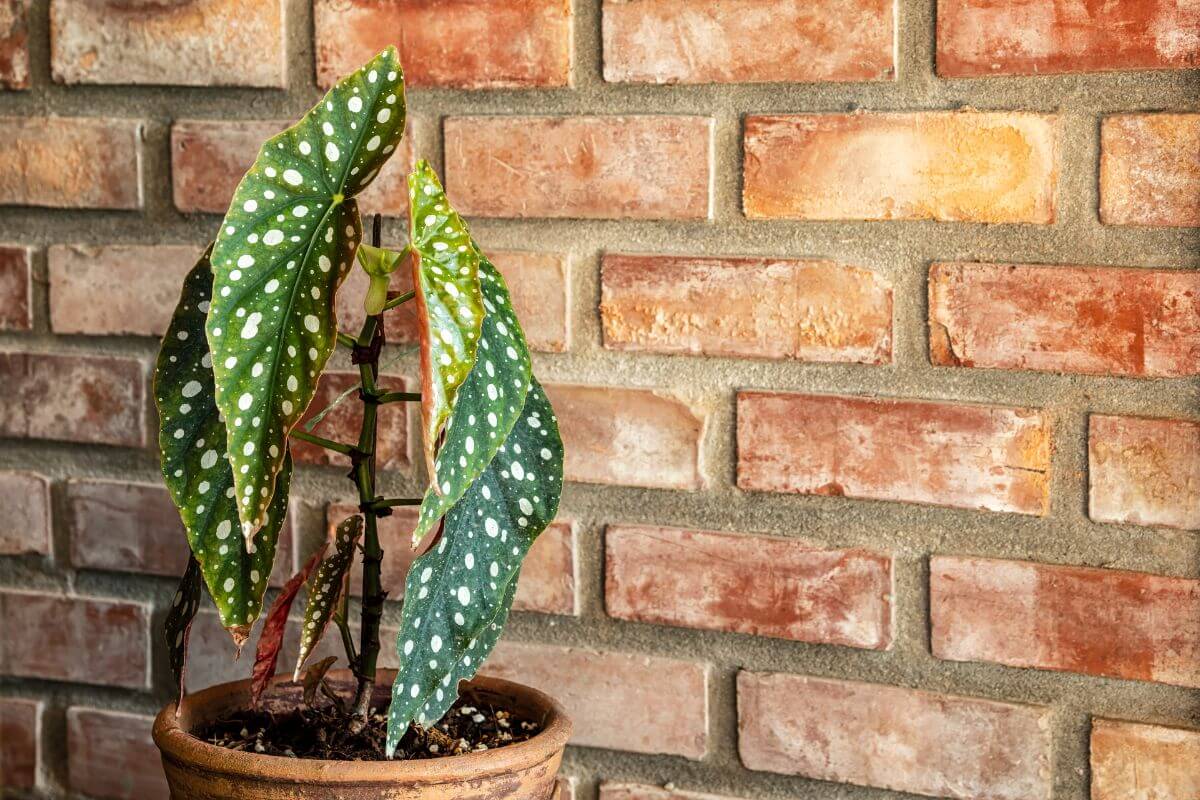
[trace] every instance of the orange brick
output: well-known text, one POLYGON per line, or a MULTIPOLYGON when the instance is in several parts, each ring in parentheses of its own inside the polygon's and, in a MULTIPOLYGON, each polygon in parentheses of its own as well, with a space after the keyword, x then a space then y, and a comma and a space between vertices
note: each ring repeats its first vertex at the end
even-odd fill
POLYGON ((1155 525, 1188 530, 1200 529, 1200 423, 1194 421, 1091 415, 1089 421, 1089 515, 1093 521, 1122 524, 1155 525))
POLYGON ((36 786, 40 760, 43 705, 40 701, 8 697, 0 698, 0 793, 4 788, 21 789, 32 789, 36 786))
POLYGON ((480 89, 555 87, 569 85, 572 56, 571 0, 490 0, 484 3, 449 0, 316 0, 313 8, 318 84, 327 88, 390 44, 399 48, 408 86, 480 89))
POLYGON ((609 254, 603 255, 601 312, 605 346, 611 349, 718 356, 781 358, 823 362, 888 363, 891 359, 892 325, 892 291, 888 282, 869 270, 823 261, 753 258, 720 258, 609 254))
POLYGON ((930 591, 932 651, 936 657, 954 661, 977 661, 1170 684, 1200 688, 1200 628, 1194 622, 1200 618, 1200 581, 1143 573, 1024 562, 941 556, 931 559, 930 591))
POLYGON ((886 398, 745 392, 738 395, 737 418, 738 486, 745 490, 830 495, 1040 515, 1046 513, 1049 497, 1050 435, 1048 422, 1038 410, 886 398))
POLYGON ((27 331, 32 329, 31 295, 32 277, 31 268, 32 248, 19 246, 0 246, 0 330, 27 331))
POLYGON ((67 712, 67 757, 71 788, 87 796, 109 800, 168 800, 170 795, 162 769, 160 755, 150 736, 154 717, 136 714, 72 706, 67 712))
POLYGON ((0 89, 19 90, 29 88, 29 54, 28 13, 31 0, 0 0, 0 89))
POLYGON ((28 553, 49 554, 51 550, 51 509, 50 482, 46 477, 32 472, 5 471, 0 471, 0 508, 4 509, 0 520, 0 555, 12 555, 28 553))
POLYGON ((708 219, 711 213, 712 146, 713 120, 704 117, 646 116, 511 117, 452 117, 445 120, 445 176, 448 193, 461 212, 468 216, 521 218, 708 219))
POLYGON ((63 208, 136 209, 142 207, 141 166, 142 123, 136 120, 58 117, 0 117, 0 138, 6 145, 0 152, 0 205, 18 205, 63 208))
POLYGON ((1091 800, 1189 800, 1200 796, 1200 773, 1195 769, 1200 760, 1200 731, 1097 718, 1093 720, 1091 735, 1091 800))
POLYGON ((934 263, 929 270, 930 358, 935 365, 1009 369, 1025 369, 1132 377, 1182 377, 1200 374, 1200 273, 1184 270, 1000 264, 934 263))
POLYGON ((746 216, 753 219, 855 220, 920 219, 990 223, 1051 223, 1055 220, 1059 126, 1056 116, 1016 112, 926 112, 751 116, 745 120, 743 205, 746 216))
POLYGON ((1200 114, 1160 114, 1117 114, 1103 119, 1101 128, 1100 215, 1103 223, 1116 225, 1171 226, 1200 226, 1200 114))
POLYGON ((730 800, 722 796, 681 790, 674 788, 662 788, 655 786, 627 783, 615 783, 603 782, 599 788, 599 800, 730 800))
MULTIPOLYGON (((378 410, 376 454, 378 466, 383 469, 404 469, 410 464, 408 445, 407 405, 403 403, 384 405, 378 410)), ((362 404, 356 391, 352 391, 341 403, 328 412, 312 430, 314 434, 343 443, 356 444, 361 430, 362 420, 362 404)), ((339 396, 359 383, 359 372, 326 371, 321 376, 312 402, 298 425, 303 431, 310 419, 334 402, 339 396)), ((350 463, 348 457, 309 443, 293 439, 290 443, 291 452, 298 463, 342 466, 350 463)), ((377 382, 379 387, 387 391, 411 391, 403 377, 382 375, 377 382)))

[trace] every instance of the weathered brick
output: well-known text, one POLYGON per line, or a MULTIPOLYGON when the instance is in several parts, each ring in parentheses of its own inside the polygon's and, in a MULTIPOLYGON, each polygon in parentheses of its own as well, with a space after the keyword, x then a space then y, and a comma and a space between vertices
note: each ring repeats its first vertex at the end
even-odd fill
POLYGON ((70 788, 99 800, 168 800, 170 795, 162 769, 160 755, 150 736, 154 717, 122 712, 72 706, 67 712, 67 756, 70 788))
POLYGON ((1143 573, 1024 562, 941 556, 931 559, 930 591, 932 651, 937 658, 956 661, 977 661, 1163 683, 1200 688, 1200 581, 1143 573))
POLYGON ((108 600, 6 590, 0 593, 0 630, 5 631, 0 647, 0 674, 22 677, 144 689, 149 687, 150 608, 142 603, 120 600, 108 600))
POLYGON ((0 520, 0 555, 10 555, 28 553, 49 554, 51 538, 50 482, 46 477, 32 472, 0 471, 0 508, 4 508, 0 520))
POLYGON ((142 123, 138 120, 122 119, 48 117, 0 117, 0 138, 6 145, 0 152, 0 205, 18 205, 63 208, 136 209, 142 207, 141 166, 142 123))
POLYGON ((1200 731, 1097 718, 1092 721, 1091 742, 1091 800, 1187 800, 1200 796, 1200 773, 1195 769, 1200 760, 1200 731))
POLYGON ((0 0, 0 88, 15 90, 27 89, 29 85, 30 72, 29 55, 28 18, 30 0, 0 0))
POLYGON ((1025 369, 1134 377, 1182 377, 1200 374, 1200 273, 1187 270, 965 263, 934 263, 929 270, 929 319, 931 360, 935 365, 1009 369, 1025 369))
POLYGON ((738 395, 737 414, 738 486, 745 490, 831 495, 1041 515, 1047 511, 1049 497, 1050 425, 1039 410, 887 398, 745 392, 738 395))
POLYGON ((31 269, 32 248, 19 246, 0 246, 0 330, 27 331, 32 328, 31 295, 32 278, 31 269))
POLYGON ((956 112, 881 113, 751 116, 745 120, 743 205, 746 216, 753 219, 855 220, 920 219, 990 223, 1051 223, 1055 221, 1059 125, 1056 117, 1031 112, 956 112))
POLYGON ((1122 114, 1104 117, 1101 125, 1100 216, 1103 223, 1116 225, 1171 226, 1200 226, 1200 114, 1159 114, 1122 114))
POLYGON ((671 785, 671 788, 628 783, 615 783, 603 782, 599 788, 599 800, 731 800, 727 797, 704 793, 680 790, 671 785))
POLYGON ((717 356, 738 356, 825 362, 888 363, 891 359, 892 323, 892 292, 889 283, 870 270, 825 261, 754 258, 722 258, 605 254, 602 261, 602 290, 601 311, 605 346, 611 349, 717 356))
MULTIPOLYGON (((409 466, 407 435, 407 406, 403 403, 384 405, 378 410, 376 453, 378 467, 385 469, 400 469, 409 466)), ((317 424, 312 433, 332 440, 350 444, 357 444, 362 422, 362 404, 356 392, 352 392, 317 424)), ((327 371, 320 377, 314 398, 298 426, 303 429, 309 420, 336 400, 340 394, 359 384, 358 372, 327 371)), ((292 455, 299 463, 330 465, 349 465, 348 457, 312 444, 293 439, 290 444, 292 455)), ((382 375, 377 383, 385 391, 408 391, 405 378, 382 375)))
POLYGON ((40 746, 43 705, 40 701, 6 697, 0 699, 0 794, 4 788, 21 789, 33 789, 36 785, 40 759, 40 746))
POLYGON ((1089 515, 1093 521, 1123 524, 1158 525, 1187 530, 1200 529, 1200 423, 1186 420, 1156 419, 1100 415, 1091 415, 1089 421, 1089 515))
POLYGON ((603 7, 604 78, 611 82, 708 83, 857 81, 888 80, 895 76, 895 0, 856 0, 848 3, 835 0, 745 0, 735 3, 714 3, 707 0, 605 0, 603 7))
POLYGON ((702 444, 709 414, 668 393, 654 390, 560 385, 546 385, 546 392, 554 407, 565 445, 566 457, 564 469, 566 480, 688 490, 702 489, 707 485, 702 463, 702 444))
POLYGON ((601 652, 566 647, 501 641, 482 669, 483 673, 524 683, 546 692, 561 702, 576 726, 571 741, 575 745, 648 753, 670 754, 698 760, 708 753, 708 665, 699 663, 627 653, 601 652))
POLYGON ((71 84, 137 84, 202 86, 223 85, 285 88, 287 61, 283 0, 257 0, 251 4, 234 0, 173 0, 167 3, 118 0, 51 0, 50 9, 52 71, 55 81, 71 84))
MULTIPOLYGON (((261 622, 255 626, 239 657, 231 636, 220 624, 219 618, 207 599, 194 620, 190 636, 186 680, 190 692, 222 683, 247 679, 250 675, 262 626, 261 622)), ((300 624, 294 619, 286 628, 282 648, 276 666, 277 673, 292 674, 298 656, 300 624)), ((334 654, 339 660, 334 668, 344 668, 346 663, 340 637, 335 629, 330 629, 314 651, 309 664, 334 654)), ((381 657, 394 652, 395 632, 389 638, 385 635, 381 657)), ((395 666, 385 662, 387 658, 381 658, 381 666, 395 666)), ((352 630, 357 628, 356 623, 352 623, 352 630)))
POLYGON ((738 676, 739 754, 747 768, 942 797, 1005 800, 1048 800, 1051 794, 1051 709, 920 691, 901 687, 795 675, 742 672, 738 676))
POLYGON ((511 117, 452 117, 444 120, 446 189, 459 210, 467 216, 525 218, 708 219, 711 213, 712 148, 713 120, 703 117, 643 115, 639 116, 511 117))
POLYGON ((1187 2, 1149 0, 1094 4, 1062 0, 939 0, 937 11, 937 73, 944 77, 969 77, 989 75, 1025 75, 1143 69, 1184 69, 1200 67, 1200 17, 1187 2))
POLYGON ((569 85, 572 56, 571 0, 492 0, 482 3, 447 0, 394 0, 382 3, 371 0, 316 0, 313 8, 318 83, 326 88, 389 45, 396 44, 405 68, 405 79, 409 87, 440 87, 470 89, 558 87, 569 85))
POLYGON ((144 445, 145 368, 137 359, 117 357, 0 352, 0 435, 6 436, 131 446, 136 447, 144 445))
POLYGON ((831 549, 802 540, 749 534, 682 530, 673 528, 617 525, 606 528, 606 605, 609 616, 631 620, 872 649, 888 649, 892 638, 892 558, 865 550, 831 549))

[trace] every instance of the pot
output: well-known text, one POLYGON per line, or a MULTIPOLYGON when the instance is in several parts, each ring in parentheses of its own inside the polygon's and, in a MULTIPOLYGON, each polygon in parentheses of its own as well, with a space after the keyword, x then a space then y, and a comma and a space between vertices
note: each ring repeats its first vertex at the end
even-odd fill
MULTIPOLYGON (((250 680, 222 684, 187 696, 177 717, 175 702, 163 709, 155 720, 152 737, 160 750, 172 800, 468 800, 548 800, 554 795, 557 773, 572 725, 560 706, 547 695, 526 686, 500 679, 478 676, 462 687, 463 694, 478 702, 494 704, 542 723, 541 731, 531 739, 491 750, 427 760, 353 762, 289 758, 236 751, 203 742, 191 733, 230 712, 249 707, 250 680)), ((302 704, 302 687, 282 675, 274 678, 262 701, 267 710, 286 711, 302 704)), ((386 704, 396 672, 380 669, 375 704, 386 704)), ((350 690, 355 681, 349 670, 331 671, 326 679, 340 689, 350 690)))

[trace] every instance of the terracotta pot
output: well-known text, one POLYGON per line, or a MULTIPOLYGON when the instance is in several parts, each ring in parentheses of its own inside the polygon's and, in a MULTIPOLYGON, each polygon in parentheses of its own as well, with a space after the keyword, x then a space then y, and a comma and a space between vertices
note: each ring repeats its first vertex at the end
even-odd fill
MULTIPOLYGON (((161 710, 154 724, 153 739, 160 750, 172 800, 447 800, 454 797, 463 800, 547 800, 553 796, 561 758, 572 727, 561 707, 549 697, 534 689, 496 678, 477 677, 463 687, 464 693, 482 703, 492 703, 542 723, 542 731, 530 740, 487 751, 429 760, 357 762, 286 758, 236 751, 208 744, 190 734, 232 710, 249 706, 249 680, 223 684, 187 696, 177 718, 175 703, 161 710)), ((302 688, 279 675, 263 700, 264 708, 281 712, 301 704, 302 688)), ((395 672, 380 669, 377 703, 381 705, 387 700, 395 672)), ((353 679, 348 671, 334 671, 328 678, 338 686, 350 687, 353 679)))

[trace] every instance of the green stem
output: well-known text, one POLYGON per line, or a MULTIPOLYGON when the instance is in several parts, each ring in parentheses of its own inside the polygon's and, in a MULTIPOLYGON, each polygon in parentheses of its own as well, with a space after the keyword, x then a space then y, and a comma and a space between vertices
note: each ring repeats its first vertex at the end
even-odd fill
POLYGON ((406 392, 388 392, 377 397, 377 403, 384 404, 398 402, 419 402, 421 398, 420 393, 406 392))
POLYGON ((356 343, 356 339, 348 334, 339 331, 337 334, 337 343, 348 348, 353 349, 356 343))
POLYGON ((405 506, 418 506, 422 504, 422 499, 418 498, 380 498, 369 503, 368 507, 374 510, 405 506))
POLYGON ((411 300, 415 297, 415 290, 413 290, 388 300, 383 307, 385 311, 393 308, 411 300))
POLYGON ((345 455, 352 455, 355 449, 353 446, 337 442, 302 430, 298 428, 292 430, 290 434, 292 438, 307 442, 345 455))

